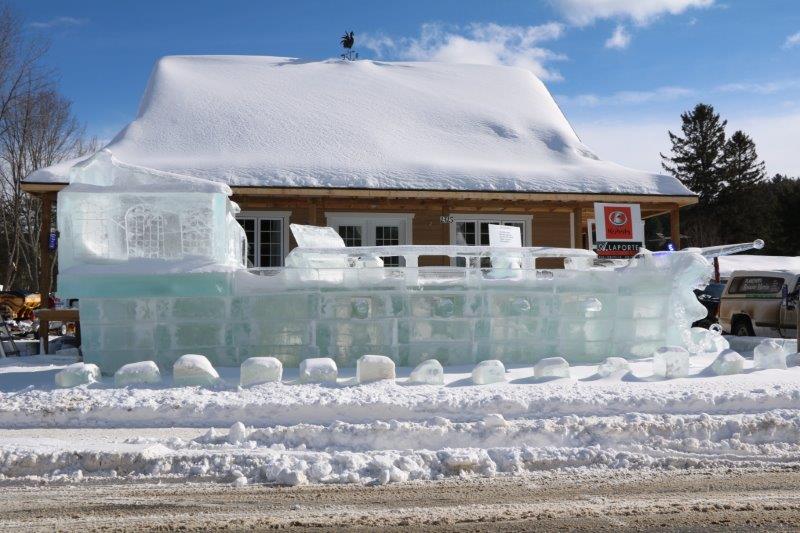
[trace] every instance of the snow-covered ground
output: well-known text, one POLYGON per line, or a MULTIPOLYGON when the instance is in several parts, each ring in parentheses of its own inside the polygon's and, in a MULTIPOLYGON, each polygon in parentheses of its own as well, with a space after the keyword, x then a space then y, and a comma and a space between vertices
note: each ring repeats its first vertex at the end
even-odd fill
POLYGON ((574 468, 577 473, 596 468, 682 468, 747 466, 800 463, 800 368, 754 371, 748 358, 743 375, 715 377, 706 372, 714 357, 693 357, 690 377, 667 380, 653 378, 651 360, 634 361, 629 375, 599 379, 593 366, 571 367, 571 378, 534 378, 532 367, 510 367, 506 383, 477 386, 470 381, 471 367, 445 367, 445 386, 407 384, 409 368, 397 368, 397 380, 357 385, 353 369, 341 369, 338 384, 296 384, 297 369, 286 369, 283 381, 239 389, 238 369, 219 369, 224 382, 214 388, 172 387, 168 377, 163 385, 115 388, 111 377, 91 385, 56 390, 52 376, 72 359, 39 356, 0 360, 0 454, 0 474, 6 480, 72 480, 117 477, 128 479, 209 479, 240 484, 258 482, 289 484, 313 482, 380 483, 461 475, 514 474, 560 468, 574 468))

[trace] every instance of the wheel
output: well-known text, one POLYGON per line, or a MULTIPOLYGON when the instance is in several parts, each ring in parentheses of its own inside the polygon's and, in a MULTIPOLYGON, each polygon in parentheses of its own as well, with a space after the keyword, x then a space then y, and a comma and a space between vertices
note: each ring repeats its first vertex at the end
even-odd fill
POLYGON ((732 327, 732 331, 733 335, 738 336, 754 336, 754 332, 749 317, 740 317, 735 320, 732 327))

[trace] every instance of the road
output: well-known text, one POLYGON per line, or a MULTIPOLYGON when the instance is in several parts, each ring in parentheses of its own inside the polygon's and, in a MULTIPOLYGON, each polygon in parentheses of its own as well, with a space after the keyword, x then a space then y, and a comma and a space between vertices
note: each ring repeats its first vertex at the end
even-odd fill
POLYGON ((533 528, 619 531, 624 529, 697 530, 749 530, 756 527, 783 530, 800 528, 800 470, 788 468, 768 470, 689 471, 647 471, 545 472, 535 475, 406 483, 372 487, 332 485, 285 488, 254 485, 240 488, 210 483, 98 483, 22 485, 0 482, 3 494, 0 531, 99 530, 235 530, 276 528, 288 531, 312 529, 327 530, 372 530, 393 531, 411 527, 428 531, 513 531, 533 528))

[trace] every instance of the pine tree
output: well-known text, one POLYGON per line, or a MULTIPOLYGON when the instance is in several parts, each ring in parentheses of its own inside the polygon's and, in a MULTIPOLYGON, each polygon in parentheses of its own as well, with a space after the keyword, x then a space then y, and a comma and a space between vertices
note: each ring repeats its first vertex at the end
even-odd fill
POLYGON ((724 145, 723 156, 724 178, 731 193, 735 193, 752 188, 752 186, 764 179, 766 175, 765 165, 763 161, 759 161, 754 141, 747 135, 740 130, 734 133, 724 145))
POLYGON ((672 153, 669 157, 661 154, 663 168, 677 178, 690 189, 698 194, 700 206, 705 206, 713 204, 723 186, 723 152, 725 145, 725 128, 727 121, 721 119, 712 106, 700 103, 690 112, 685 112, 681 114, 683 136, 668 132, 672 147, 672 153))

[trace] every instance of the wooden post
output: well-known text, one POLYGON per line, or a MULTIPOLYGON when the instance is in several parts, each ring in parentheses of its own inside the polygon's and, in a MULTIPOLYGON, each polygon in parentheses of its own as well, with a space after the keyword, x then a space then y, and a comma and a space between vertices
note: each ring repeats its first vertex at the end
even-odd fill
POLYGON ((308 224, 316 226, 317 224, 317 219, 318 203, 317 199, 313 198, 309 200, 308 213, 308 224))
POLYGON ((41 222, 39 238, 40 255, 39 274, 39 289, 41 297, 41 308, 49 308, 49 296, 52 286, 52 261, 53 253, 49 248, 49 241, 52 219, 53 193, 43 193, 40 198, 42 203, 41 206, 41 222))
POLYGON ((573 208, 572 213, 573 220, 574 238, 572 243, 573 247, 579 249, 583 247, 582 236, 582 232, 583 228, 582 223, 582 210, 580 206, 573 208))
POLYGON ((681 249, 680 232, 680 217, 679 206, 676 206, 671 209, 670 214, 670 223, 671 239, 674 245, 676 250, 681 249))

